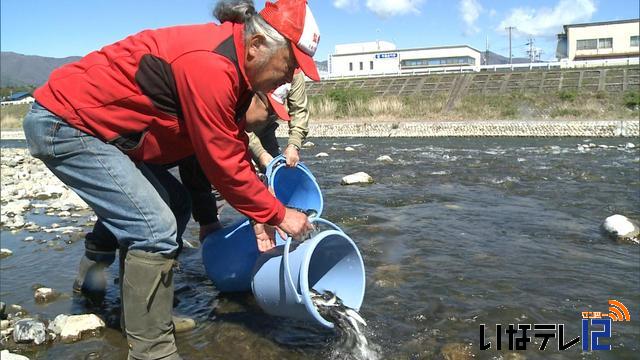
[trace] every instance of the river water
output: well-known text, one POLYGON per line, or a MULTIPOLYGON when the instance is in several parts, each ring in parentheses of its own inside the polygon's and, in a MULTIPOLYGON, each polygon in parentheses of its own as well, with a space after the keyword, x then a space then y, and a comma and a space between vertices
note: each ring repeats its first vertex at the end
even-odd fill
MULTIPOLYGON (((323 217, 336 223, 357 243, 363 255, 367 276, 367 289, 361 313, 369 325, 366 329, 368 340, 378 348, 382 359, 478 358, 483 359, 617 359, 634 358, 640 350, 640 246, 610 240, 599 228, 606 217, 616 213, 640 220, 640 151, 618 147, 626 139, 526 138, 356 139, 312 139, 317 145, 301 154, 319 181, 326 202, 323 217), (609 299, 617 299, 628 307, 632 321, 612 323, 611 351, 582 352, 580 343, 563 352, 558 350, 558 338, 552 338, 544 351, 538 350, 543 338, 532 338, 525 351, 508 351, 508 336, 503 332, 509 324, 565 324, 565 343, 581 335, 581 311, 608 313, 609 299), (342 176, 365 170, 376 182, 366 186, 340 186, 342 176), (493 342, 489 350, 481 351, 480 325, 486 325, 485 342, 493 342), (496 324, 502 324, 502 351, 496 351, 496 324), (614 146, 580 151, 576 145, 586 143, 614 146), (389 164, 375 161, 380 155, 389 155, 394 161, 389 164), (318 152, 328 152, 330 157, 314 158, 318 152), (349 145, 356 151, 343 151, 349 145)), ((176 313, 194 317, 199 324, 195 330, 177 335, 178 346, 184 359, 323 359, 333 357, 334 333, 292 320, 268 317, 257 307, 250 294, 220 295, 204 274, 199 249, 186 249, 180 258, 181 270, 175 275, 176 313)), ((22 304, 29 312, 50 320, 60 313, 96 313, 106 320, 109 328, 100 336, 72 344, 57 343, 28 349, 26 355, 37 358, 85 358, 118 359, 126 357, 126 344, 118 329, 119 297, 116 284, 110 286, 103 304, 93 304, 81 297, 72 295, 71 286, 83 248, 78 234, 55 239, 53 234, 17 232, 2 230, 2 247, 13 249, 13 255, 0 261, 1 272, 0 293, 2 302, 22 304), (67 294, 54 302, 40 305, 33 301, 33 285, 44 284, 67 294), (30 234, 36 241, 21 241, 30 234)), ((39 224, 90 225, 88 212, 79 217, 60 219, 31 213, 25 218, 39 224)), ((232 223, 239 216, 227 208, 222 213, 224 223, 232 223)), ((192 222, 188 229, 187 239, 197 239, 197 228, 192 222)), ((115 264, 108 273, 111 283, 118 276, 115 264)))

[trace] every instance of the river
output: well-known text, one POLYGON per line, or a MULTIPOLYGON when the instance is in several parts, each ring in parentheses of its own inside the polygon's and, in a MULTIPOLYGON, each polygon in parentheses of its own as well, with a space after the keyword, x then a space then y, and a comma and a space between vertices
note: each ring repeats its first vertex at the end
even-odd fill
MULTIPOLYGON (((616 213, 640 220, 640 150, 623 148, 628 139, 538 138, 340 138, 311 139, 317 145, 301 155, 319 181, 326 202, 323 217, 337 223, 358 244, 364 259, 368 286, 360 314, 368 321, 367 336, 379 349, 382 359, 436 359, 449 357, 491 359, 609 359, 634 358, 640 350, 640 246, 610 240, 600 228, 605 218, 616 213), (526 351, 508 351, 508 336, 503 332, 509 324, 564 324, 565 342, 582 335, 582 311, 609 313, 609 299, 619 300, 631 311, 631 321, 612 322, 611 351, 582 352, 580 343, 564 351, 558 350, 558 338, 552 338, 544 351, 538 350, 543 339, 532 335, 526 351), (340 186, 342 176, 361 171, 371 174, 376 183, 363 186, 340 186), (492 348, 481 351, 480 324, 486 325, 485 343, 491 341, 492 348), (502 351, 496 351, 496 324, 502 324, 502 351), (583 151, 578 144, 608 145, 583 151), (375 161, 380 155, 390 155, 392 163, 375 161), (316 158, 314 154, 327 151, 330 157, 316 158), (343 151, 349 145, 356 151, 343 151)), ((180 354, 186 359, 323 359, 332 357, 333 333, 302 322, 268 317, 256 306, 250 294, 220 295, 204 274, 199 249, 186 249, 179 260, 182 268, 175 276, 176 312, 196 318, 197 329, 176 335, 180 354)), ((51 320, 59 313, 97 313, 109 326, 100 336, 70 344, 58 343, 26 349, 27 356, 43 359, 82 358, 119 359, 126 357, 126 342, 118 331, 119 295, 113 281, 117 276, 117 265, 109 269, 110 286, 103 304, 93 304, 71 292, 71 287, 84 246, 77 233, 57 239, 50 233, 11 232, 2 228, 2 248, 10 248, 15 254, 1 260, 0 298, 6 303, 23 305, 29 312, 51 320), (55 288, 66 294, 50 304, 39 304, 32 299, 35 283, 55 288), (22 241, 32 235, 35 241, 22 241)), ((79 217, 57 218, 31 212, 25 218, 38 224, 87 225, 91 212, 81 213, 79 217)), ((228 208, 222 211, 223 222, 230 224, 239 216, 228 208)), ((197 239, 197 226, 192 221, 185 238, 197 239)), ((2 147, 21 145, 18 141, 2 147)))

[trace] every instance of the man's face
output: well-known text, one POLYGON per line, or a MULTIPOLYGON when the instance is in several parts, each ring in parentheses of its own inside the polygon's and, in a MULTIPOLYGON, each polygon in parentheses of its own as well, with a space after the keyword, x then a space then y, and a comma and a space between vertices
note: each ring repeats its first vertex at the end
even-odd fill
POLYGON ((257 39, 252 39, 249 43, 247 58, 245 65, 247 75, 252 88, 256 92, 262 92, 266 94, 281 85, 292 81, 294 70, 298 66, 290 46, 279 49, 272 54, 267 47, 263 37, 256 35, 257 39))

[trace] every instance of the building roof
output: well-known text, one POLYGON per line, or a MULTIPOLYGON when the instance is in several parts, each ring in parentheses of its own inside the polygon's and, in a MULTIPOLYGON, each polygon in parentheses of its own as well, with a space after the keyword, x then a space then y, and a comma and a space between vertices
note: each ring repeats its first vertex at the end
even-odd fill
POLYGON ((348 53, 332 54, 333 57, 340 56, 354 55, 369 54, 381 53, 394 52, 405 52, 409 51, 430 50, 444 49, 457 48, 468 48, 477 52, 480 53, 480 51, 468 45, 451 45, 449 46, 428 47, 414 48, 403 49, 387 50, 383 50, 363 52, 348 53))
POLYGON ((25 98, 32 95, 28 92, 17 92, 3 99, 5 101, 17 101, 25 98))
POLYGON ((571 24, 564 25, 564 30, 566 34, 568 28, 581 27, 598 26, 603 25, 607 25, 620 24, 629 23, 640 22, 640 18, 635 18, 637 19, 616 20, 612 21, 596 22, 587 23, 571 24))

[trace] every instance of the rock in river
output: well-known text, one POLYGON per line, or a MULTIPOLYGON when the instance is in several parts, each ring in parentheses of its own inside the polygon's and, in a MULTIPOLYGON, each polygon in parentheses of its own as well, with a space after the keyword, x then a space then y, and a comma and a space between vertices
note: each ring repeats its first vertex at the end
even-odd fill
POLYGON ((365 184, 370 184, 374 182, 373 178, 368 174, 364 172, 359 172, 354 174, 348 175, 342 178, 341 183, 342 185, 365 184))
POLYGON ((623 215, 615 214, 605 219, 605 221, 603 224, 603 229, 612 237, 619 241, 631 242, 636 244, 640 244, 640 230, 637 224, 636 224, 623 215))
POLYGON ((46 340, 46 329, 44 323, 30 318, 26 318, 17 321, 14 326, 13 338, 16 343, 29 343, 33 342, 37 345, 44 343, 46 340))
POLYGON ((49 325, 49 329, 61 337, 62 341, 75 341, 80 340, 81 336, 86 333, 97 331, 105 327, 105 323, 100 318, 94 314, 76 315, 68 315, 60 314, 49 325))

